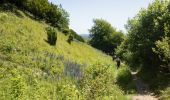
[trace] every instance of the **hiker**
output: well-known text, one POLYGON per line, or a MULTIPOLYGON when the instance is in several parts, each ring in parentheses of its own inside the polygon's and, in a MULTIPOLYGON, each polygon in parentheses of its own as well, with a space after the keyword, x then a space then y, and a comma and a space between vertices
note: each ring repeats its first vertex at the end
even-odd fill
POLYGON ((119 57, 117 57, 116 60, 117 65, 117 69, 120 67, 121 61, 119 57))
POLYGON ((114 60, 118 57, 115 55, 111 57, 113 58, 112 59, 114 60))

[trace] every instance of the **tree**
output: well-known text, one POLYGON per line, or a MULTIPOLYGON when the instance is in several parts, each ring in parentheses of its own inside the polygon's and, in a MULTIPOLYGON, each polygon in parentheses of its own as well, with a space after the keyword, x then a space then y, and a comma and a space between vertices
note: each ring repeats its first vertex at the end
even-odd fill
POLYGON ((123 41, 124 34, 120 31, 116 31, 116 29, 112 27, 110 23, 105 20, 101 19, 95 19, 93 20, 94 24, 90 30, 89 29, 91 39, 90 42, 91 45, 96 48, 105 52, 105 53, 109 53, 109 54, 113 55, 116 47, 123 41))
POLYGON ((39 19, 44 20, 49 23, 53 26, 58 28, 58 29, 62 31, 62 30, 70 28, 69 27, 69 16, 68 12, 67 12, 63 9, 61 5, 55 5, 49 2, 47 1, 49 0, 5 0, 1 1, 1 3, 6 4, 6 3, 8 4, 9 3, 16 6, 17 7, 22 10, 25 11, 25 10, 31 13, 35 16, 36 19, 39 19))
POLYGON ((162 40, 162 38, 166 36, 169 37, 170 37, 170 14, 169 16, 170 10, 170 1, 166 0, 155 0, 152 4, 151 3, 147 9, 143 9, 133 18, 129 20, 127 25, 126 27, 128 31, 126 42, 129 43, 121 47, 126 47, 127 50, 125 51, 129 52, 131 60, 131 66, 138 66, 138 67, 142 66, 142 69, 152 70, 152 72, 158 72, 162 63, 162 62, 159 57, 152 49, 158 46, 156 45, 158 40, 162 40))
POLYGON ((169 37, 166 37, 162 38, 162 40, 155 41, 157 42, 155 43, 156 45, 155 49, 154 47, 153 50, 159 57, 161 62, 161 66, 160 67, 163 72, 170 72, 170 62, 169 64, 170 60, 170 38, 169 37))

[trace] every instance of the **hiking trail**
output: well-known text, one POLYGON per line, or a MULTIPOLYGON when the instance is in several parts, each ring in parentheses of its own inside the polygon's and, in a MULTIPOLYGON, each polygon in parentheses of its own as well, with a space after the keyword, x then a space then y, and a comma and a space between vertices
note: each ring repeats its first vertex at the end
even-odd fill
POLYGON ((134 82, 137 89, 138 94, 133 96, 132 95, 132 100, 158 100, 158 97, 157 99, 151 91, 150 92, 149 85, 143 82, 137 75, 138 72, 131 72, 133 78, 133 82, 134 82))

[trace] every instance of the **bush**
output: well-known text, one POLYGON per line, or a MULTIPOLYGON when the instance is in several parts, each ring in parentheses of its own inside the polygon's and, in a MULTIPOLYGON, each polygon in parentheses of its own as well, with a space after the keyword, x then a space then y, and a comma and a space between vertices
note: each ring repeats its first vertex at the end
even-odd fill
POLYGON ((63 35, 66 35, 66 37, 69 33, 69 29, 65 29, 61 32, 65 34, 63 35))
POLYGON ((80 94, 80 93, 77 88, 74 84, 67 83, 66 85, 66 83, 62 84, 60 82, 60 85, 58 87, 57 100, 83 100, 80 94))
POLYGON ((18 9, 17 8, 14 4, 6 3, 5 4, 1 5, 3 4, 0 4, 1 7, 0 7, 2 10, 14 12, 18 9))
POLYGON ((56 45, 57 37, 57 31, 53 28, 50 27, 46 29, 47 31, 47 42, 51 45, 56 45))
POLYGON ((123 95, 123 92, 113 83, 115 83, 114 76, 114 71, 112 66, 99 64, 94 64, 96 65, 93 65, 87 68, 85 72, 84 76, 81 82, 81 86, 84 97, 88 100, 94 99, 92 100, 99 99, 108 99, 119 100, 123 100, 125 99, 123 95))
POLYGON ((0 89, 0 100, 45 100, 43 99, 48 100, 50 99, 55 100, 78 100, 82 97, 81 96, 79 91, 72 81, 64 77, 63 77, 59 80, 58 80, 51 76, 47 76, 45 77, 42 73, 40 76, 36 74, 40 74, 40 70, 36 68, 36 69, 22 67, 14 66, 10 66, 8 67, 0 64, 0 84, 1 82, 0 89))
POLYGON ((153 49, 153 50, 159 57, 162 62, 161 66, 161 70, 167 73, 170 72, 170 62, 169 64, 170 60, 170 38, 168 37, 164 37, 166 38, 161 38, 163 39, 158 41, 154 44, 156 44, 156 48, 153 49))
POLYGON ((131 73, 128 69, 129 68, 123 67, 120 68, 122 69, 119 69, 116 79, 117 82, 116 82, 126 93, 131 92, 133 93, 135 89, 135 84, 134 86, 133 79, 131 73))
POLYGON ((162 93, 160 99, 161 100, 169 100, 170 96, 170 88, 169 86, 166 90, 162 91, 162 93))
POLYGON ((67 41, 70 45, 73 40, 74 39, 72 35, 69 35, 69 36, 67 41))

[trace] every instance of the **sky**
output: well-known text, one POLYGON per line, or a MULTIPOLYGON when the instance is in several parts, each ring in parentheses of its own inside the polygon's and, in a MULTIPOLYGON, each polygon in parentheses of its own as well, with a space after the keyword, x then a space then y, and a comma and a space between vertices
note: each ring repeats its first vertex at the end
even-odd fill
POLYGON ((147 6, 154 0, 49 0, 49 1, 54 3, 55 4, 61 4, 64 9, 69 13, 70 17, 69 16, 70 22, 70 28, 71 28, 77 32, 79 34, 87 34, 89 33, 88 30, 89 29, 93 26, 93 19, 95 18, 104 19, 110 23, 111 23, 113 27, 114 27, 118 30, 121 30, 126 33, 125 25, 127 22, 129 18, 133 18, 140 10, 142 8, 147 8, 147 6))

